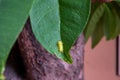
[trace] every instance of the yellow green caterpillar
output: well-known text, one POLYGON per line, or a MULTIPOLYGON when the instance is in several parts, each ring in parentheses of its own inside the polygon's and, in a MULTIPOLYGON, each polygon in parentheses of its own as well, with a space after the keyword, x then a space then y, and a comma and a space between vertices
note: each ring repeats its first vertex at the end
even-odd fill
POLYGON ((57 43, 58 47, 58 51, 62 53, 63 53, 64 49, 63 48, 63 42, 62 41, 58 41, 57 43))
POLYGON ((0 74, 0 80, 5 80, 5 76, 2 74, 0 74))

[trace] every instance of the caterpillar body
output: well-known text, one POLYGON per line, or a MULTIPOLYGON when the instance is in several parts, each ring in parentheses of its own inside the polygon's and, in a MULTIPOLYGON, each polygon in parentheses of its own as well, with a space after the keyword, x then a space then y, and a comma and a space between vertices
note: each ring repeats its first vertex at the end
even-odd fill
POLYGON ((63 42, 62 41, 58 41, 58 44, 57 42, 59 52, 63 53, 63 42))

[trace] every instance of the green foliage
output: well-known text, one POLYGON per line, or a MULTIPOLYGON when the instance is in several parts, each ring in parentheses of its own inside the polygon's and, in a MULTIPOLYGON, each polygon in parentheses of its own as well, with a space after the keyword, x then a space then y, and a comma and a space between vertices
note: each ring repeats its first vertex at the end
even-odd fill
POLYGON ((103 15, 100 20, 97 24, 97 26, 93 32, 92 37, 91 35, 92 39, 92 48, 93 48, 97 45, 104 35, 103 28, 104 23, 105 21, 103 19, 103 15))
POLYGON ((96 27, 98 27, 96 26, 98 22, 98 24, 102 16, 104 14, 104 10, 105 10, 105 4, 103 3, 102 4, 99 4, 99 5, 97 4, 97 5, 92 5, 92 9, 94 9, 92 10, 92 14, 91 15, 88 23, 86 29, 85 28, 84 35, 85 35, 85 42, 87 42, 88 39, 93 33, 96 27), (98 6, 97 6, 98 5, 98 6))
POLYGON ((107 4, 106 3, 104 15, 104 19, 105 23, 103 28, 104 32, 105 35, 107 40, 110 40, 111 39, 113 34, 115 33, 116 27, 116 21, 114 13, 112 8, 114 7, 111 8, 111 5, 107 4))
POLYGON ((106 39, 109 40, 116 38, 119 35, 120 31, 120 12, 119 8, 120 10, 120 5, 119 5, 120 3, 118 2, 112 1, 114 2, 106 3, 98 3, 100 4, 96 3, 92 4, 92 9, 91 16, 88 23, 86 28, 84 32, 85 36, 85 39, 86 43, 88 39, 91 35, 92 39, 92 48, 93 48, 99 43, 103 36, 106 36, 106 39), (96 4, 98 5, 96 9, 96 4))
POLYGON ((2 76, 4 69, 6 60, 12 47, 16 40, 19 34, 22 30, 23 27, 25 23, 27 18, 28 18, 30 7, 31 9, 31 5, 33 1, 34 0, 11 0, 13 1, 9 0, 0 0, 0 78, 4 78, 2 76))
MULTIPOLYGON (((0 79, 4 78, 3 74, 5 66, 6 61, 10 51, 18 36, 22 30, 26 21, 29 15, 31 21, 32 29, 36 38, 48 52, 54 54, 58 57, 69 63, 72 63, 72 60, 69 51, 71 47, 82 32, 85 27, 84 35, 85 33, 85 40, 86 42, 91 35, 92 38, 92 47, 94 48, 99 42, 104 35, 105 35, 107 40, 109 40, 115 38, 120 32, 120 6, 120 2, 102 3, 100 3, 92 4, 92 8, 91 13, 89 20, 89 22, 87 23, 90 11, 91 5, 90 0, 11 0, 13 1, 7 0, 0 0, 0 51, 0 79)), ((115 0, 118 1, 120 0, 115 0)))
POLYGON ((113 10, 115 18, 116 24, 116 30, 112 37, 113 39, 117 37, 120 33, 120 1, 119 3, 115 2, 111 3, 114 5, 112 5, 114 9, 113 10))
POLYGON ((89 15, 90 9, 90 0, 74 0, 76 1, 70 0, 59 0, 59 3, 58 0, 35 0, 33 7, 31 11, 30 16, 32 27, 34 33, 39 42, 42 44, 45 49, 51 53, 55 54, 58 57, 64 60, 69 63, 73 62, 70 56, 69 51, 71 47, 74 43, 80 34, 83 30, 87 21, 89 15), (58 41, 62 41, 63 43, 63 53, 59 52, 58 46, 57 45, 58 41))

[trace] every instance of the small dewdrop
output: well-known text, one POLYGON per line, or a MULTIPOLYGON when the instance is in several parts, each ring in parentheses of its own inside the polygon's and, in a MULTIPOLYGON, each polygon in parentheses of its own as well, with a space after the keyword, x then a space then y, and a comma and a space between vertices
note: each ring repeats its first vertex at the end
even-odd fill
POLYGON ((63 53, 63 42, 62 41, 58 41, 58 44, 57 42, 59 52, 63 53))

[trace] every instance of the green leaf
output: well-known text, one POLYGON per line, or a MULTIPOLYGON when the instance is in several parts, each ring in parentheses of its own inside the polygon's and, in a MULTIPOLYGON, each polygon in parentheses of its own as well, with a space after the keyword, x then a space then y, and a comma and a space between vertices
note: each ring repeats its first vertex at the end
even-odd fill
POLYGON ((42 45, 45 49, 51 53, 55 54, 56 56, 64 60, 69 63, 73 62, 70 56, 69 51, 71 47, 74 43, 80 34, 83 30, 88 19, 89 14, 90 10, 90 0, 55 0, 35 0, 33 7, 30 14, 30 17, 33 31, 37 39, 42 45), (59 48, 62 47, 63 47, 63 52, 59 51, 59 48), (62 44, 58 45, 59 40, 60 41, 62 41, 63 45, 62 44))
POLYGON ((6 60, 13 45, 22 29, 24 25, 27 18, 28 18, 29 12, 30 9, 32 4, 33 0, 11 0, 13 1, 9 0, 0 0, 0 75, 1 77, 4 71, 6 60))
MULTIPOLYGON (((92 35, 94 31, 97 26, 97 24, 101 18, 104 13, 105 7, 105 5, 107 4, 103 3, 102 4, 97 7, 99 8, 95 8, 97 9, 91 14, 91 18, 90 18, 84 33, 85 37, 85 42, 87 42, 88 38, 92 35)), ((94 4, 93 3, 93 5, 94 5, 94 4)))
POLYGON ((117 18, 117 13, 116 16, 116 28, 115 32, 112 37, 113 39, 117 37, 118 35, 119 37, 120 31, 120 18, 118 16, 117 18))
MULTIPOLYGON (((118 2, 112 2, 114 13, 114 14, 116 21, 116 28, 115 33, 114 33, 112 38, 116 38, 120 33, 120 5, 119 7, 118 2)), ((120 3, 120 2, 119 1, 119 3, 120 3)))
POLYGON ((117 14, 119 17, 120 19, 120 2, 112 2, 112 5, 117 13, 117 14))
POLYGON ((115 0, 113 1, 120 2, 120 0, 115 0))
POLYGON ((90 3, 91 5, 90 1, 92 0, 74 0, 76 1, 70 0, 60 0, 60 11, 61 25, 60 23, 61 27, 61 37, 64 44, 65 53, 68 54, 68 50, 69 51, 71 47, 74 43, 80 34, 84 29, 87 22, 90 11, 90 3))
POLYGON ((107 40, 110 40, 113 36, 115 32, 116 28, 116 20, 114 14, 112 10, 111 5, 108 4, 104 7, 106 7, 105 10, 105 17, 104 18, 105 22, 104 29, 104 33, 106 37, 107 40))
POLYGON ((116 2, 118 5, 120 8, 120 2, 116 2))
POLYGON ((95 29, 92 35, 92 48, 93 48, 99 43, 103 36, 104 36, 103 27, 105 23, 104 18, 103 20, 103 15, 97 24, 95 29))

